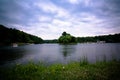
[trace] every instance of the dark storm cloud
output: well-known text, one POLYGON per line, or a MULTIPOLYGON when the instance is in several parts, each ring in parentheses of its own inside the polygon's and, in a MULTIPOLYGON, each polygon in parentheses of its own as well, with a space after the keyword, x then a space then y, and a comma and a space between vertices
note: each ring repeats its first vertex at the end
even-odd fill
POLYGON ((35 16, 35 14, 38 13, 38 11, 37 13, 33 5, 32 4, 32 0, 27 1, 29 0, 24 1, 18 0, 10 0, 12 1, 6 0, 0 0, 0 23, 5 24, 18 24, 27 25, 29 24, 27 23, 34 22, 33 16, 34 18, 35 16))
POLYGON ((117 17, 115 16, 119 17, 120 15, 120 0, 105 0, 103 6, 101 8, 101 13, 102 11, 104 15, 105 12, 106 16, 111 17, 115 17, 113 16, 117 17))
MULTIPOLYGON (((106 4, 108 5, 102 7, 103 14, 105 12, 108 20, 109 22, 110 24, 111 22, 110 26, 112 27, 120 27, 120 0, 106 0, 105 3, 106 4)), ((118 28, 116 28, 116 29, 117 29, 118 28)), ((119 29, 119 31, 120 31, 120 30, 119 29)))
POLYGON ((101 22, 100 23, 100 24, 104 24, 105 25, 104 28, 116 28, 116 30, 120 27, 120 23, 119 25, 120 19, 120 0, 91 0, 91 5, 87 7, 90 7, 91 9, 91 11, 88 11, 93 14, 100 19, 104 20, 101 22))
POLYGON ((14 22, 14 21, 13 17, 14 19, 16 15, 17 16, 16 14, 20 13, 19 12, 20 6, 18 6, 14 0, 9 1, 7 0, 0 0, 0 22, 6 23, 13 22, 14 22))

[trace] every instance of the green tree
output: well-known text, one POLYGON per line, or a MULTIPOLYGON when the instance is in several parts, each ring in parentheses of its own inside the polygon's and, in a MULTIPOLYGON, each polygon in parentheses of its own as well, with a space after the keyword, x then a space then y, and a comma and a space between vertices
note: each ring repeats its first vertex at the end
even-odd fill
POLYGON ((61 43, 66 44, 71 43, 75 43, 76 42, 76 38, 73 36, 72 36, 69 34, 65 32, 64 33, 63 31, 62 36, 59 37, 58 42, 61 43))
POLYGON ((65 32, 63 32, 62 35, 63 36, 67 35, 67 33, 65 32))

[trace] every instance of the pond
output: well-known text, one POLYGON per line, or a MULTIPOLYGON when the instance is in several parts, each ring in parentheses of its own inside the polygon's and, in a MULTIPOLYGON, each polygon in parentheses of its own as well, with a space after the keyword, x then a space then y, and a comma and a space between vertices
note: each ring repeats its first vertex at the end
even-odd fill
POLYGON ((87 62, 93 63, 97 61, 101 61, 105 60, 108 61, 113 59, 120 60, 120 43, 101 43, 103 44, 97 43, 84 43, 80 44, 81 43, 77 44, 64 45, 60 44, 39 44, 27 45, 15 47, 10 46, 4 47, 0 47, 0 66, 5 65, 12 65, 17 63, 24 64, 25 64, 31 61, 36 63, 41 62, 45 63, 46 64, 52 64, 59 63, 66 64, 73 61, 79 61, 84 58, 85 58, 89 61, 87 62))

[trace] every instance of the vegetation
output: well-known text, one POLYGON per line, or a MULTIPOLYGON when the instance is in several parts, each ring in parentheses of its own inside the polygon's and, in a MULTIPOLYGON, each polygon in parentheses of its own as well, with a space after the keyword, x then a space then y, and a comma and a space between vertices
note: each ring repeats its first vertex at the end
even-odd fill
POLYGON ((119 34, 109 35, 100 36, 90 37, 76 37, 72 36, 69 34, 65 32, 64 33, 63 31, 62 36, 60 36, 60 38, 58 40, 59 43, 65 43, 63 44, 67 43, 65 44, 70 43, 77 43, 75 42, 79 43, 90 42, 97 42, 102 41, 108 43, 119 43, 120 41, 120 32, 119 34))
POLYGON ((59 43, 64 43, 62 44, 71 43, 76 43, 76 38, 73 36, 72 36, 69 34, 65 32, 64 33, 63 31, 62 36, 60 36, 60 38, 58 40, 59 43))
POLYGON ((120 34, 120 33, 111 35, 104 35, 100 36, 88 37, 76 37, 72 36, 69 34, 65 32, 64 33, 63 31, 62 36, 61 35, 57 41, 57 39, 51 40, 44 40, 44 43, 61 43, 65 44, 74 43, 79 43, 92 42, 98 42, 102 41, 108 43, 120 43, 120 36, 119 38, 120 34))
POLYGON ((91 42, 104 41, 108 43, 119 43, 120 41, 120 32, 119 34, 109 35, 100 36, 90 37, 77 37, 77 41, 81 43, 84 42, 91 42))
POLYGON ((22 31, 20 31, 16 29, 8 28, 2 25, 0 25, 0 37, 3 39, 0 39, 0 44, 5 44, 18 43, 41 43, 44 41, 42 39, 36 36, 29 34, 26 33, 22 31))
POLYGON ((8 69, 9 68, 1 68, 0 71, 0 79, 3 80, 120 80, 120 61, 112 61, 108 62, 98 62, 94 64, 90 64, 85 62, 81 63, 83 62, 78 63, 80 62, 75 62, 64 65, 62 64, 55 64, 48 66, 46 66, 42 64, 37 64, 31 63, 24 65, 17 64, 17 65, 13 67, 8 69))
POLYGON ((52 40, 44 40, 44 43, 58 43, 58 40, 56 39, 52 40))

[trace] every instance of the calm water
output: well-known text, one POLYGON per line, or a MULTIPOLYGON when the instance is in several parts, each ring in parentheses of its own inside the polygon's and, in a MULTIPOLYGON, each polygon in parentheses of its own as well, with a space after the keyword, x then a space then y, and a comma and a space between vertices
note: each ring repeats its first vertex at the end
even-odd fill
POLYGON ((32 60, 32 61, 36 63, 38 62, 42 62, 46 64, 61 63, 65 64, 70 62, 73 61, 79 61, 84 57, 86 57, 88 61, 92 63, 97 61, 101 61, 105 59, 109 61, 109 60, 114 59, 120 60, 120 43, 109 43, 101 44, 93 43, 89 44, 85 43, 85 44, 66 45, 54 44, 43 44, 31 45, 27 45, 15 47, 10 46, 8 47, 0 47, 0 65, 9 65, 13 64, 20 63, 24 64, 32 60))

